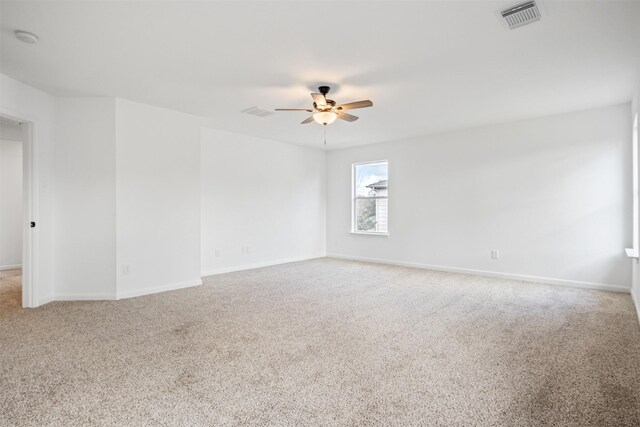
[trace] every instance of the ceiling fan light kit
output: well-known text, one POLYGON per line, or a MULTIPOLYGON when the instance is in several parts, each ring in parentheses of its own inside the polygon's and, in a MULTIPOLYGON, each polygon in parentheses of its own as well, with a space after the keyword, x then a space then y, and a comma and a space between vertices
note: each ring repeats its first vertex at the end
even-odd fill
POLYGON ((337 113, 329 111, 321 111, 323 112, 318 112, 313 114, 313 118, 317 123, 325 125, 330 124, 334 122, 338 116, 337 113))

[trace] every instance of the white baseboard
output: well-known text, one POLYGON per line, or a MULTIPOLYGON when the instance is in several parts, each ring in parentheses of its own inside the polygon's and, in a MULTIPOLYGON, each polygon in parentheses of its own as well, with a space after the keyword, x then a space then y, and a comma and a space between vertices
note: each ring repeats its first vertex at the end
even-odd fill
POLYGON ((72 294, 56 294, 53 299, 53 301, 88 301, 111 300, 116 300, 115 296, 112 294, 97 293, 91 294, 74 293, 72 294))
POLYGON ((197 280, 177 283, 173 284, 165 285, 154 287, 149 287, 137 290, 127 291, 121 292, 117 292, 116 298, 117 300, 135 297, 164 292, 192 287, 202 285, 202 279, 197 280))
POLYGON ((213 270, 206 271, 201 274, 203 277, 208 276, 239 271, 241 271, 272 266, 284 264, 294 262, 304 261, 313 259, 322 258, 326 257, 326 254, 317 254, 315 255, 283 259, 260 263, 257 263, 240 266, 227 267, 213 270))
POLYGON ((38 302, 38 305, 33 307, 28 307, 30 308, 34 308, 42 306, 42 305, 47 304, 55 300, 54 299, 54 298, 50 296, 46 297, 41 298, 38 302))
POLYGON ((626 293, 630 293, 630 288, 617 285, 578 281, 525 275, 470 269, 405 262, 382 259, 352 256, 340 254, 327 254, 327 257, 332 258, 375 263, 394 265, 415 268, 440 271, 482 276, 500 278, 529 282, 572 287, 587 289, 609 291, 626 293))
POLYGON ((191 281, 154 287, 150 287, 137 290, 121 292, 114 294, 103 293, 83 294, 56 294, 53 300, 56 301, 84 301, 107 300, 117 300, 152 294, 168 291, 181 289, 201 285, 203 280, 197 280, 195 281, 191 281))
POLYGON ((16 265, 8 265, 0 266, 0 271, 11 270, 17 269, 21 269, 23 265, 19 264, 14 264, 16 265))

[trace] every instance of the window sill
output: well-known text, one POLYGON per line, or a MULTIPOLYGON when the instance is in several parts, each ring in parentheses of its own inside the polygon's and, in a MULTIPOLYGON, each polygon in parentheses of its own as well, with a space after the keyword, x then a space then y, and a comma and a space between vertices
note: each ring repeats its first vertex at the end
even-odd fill
POLYGON ((626 248, 625 250, 627 257, 631 258, 635 258, 635 259, 639 258, 639 253, 638 249, 630 248, 626 248))
POLYGON ((379 236, 388 237, 389 235, 389 233, 379 232, 363 232, 351 231, 350 234, 360 235, 379 236))

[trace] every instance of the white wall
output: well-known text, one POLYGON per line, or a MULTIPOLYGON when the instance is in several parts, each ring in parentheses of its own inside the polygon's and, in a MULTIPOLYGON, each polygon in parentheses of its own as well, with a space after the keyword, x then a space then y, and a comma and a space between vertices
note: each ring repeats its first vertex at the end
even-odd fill
POLYGON ((57 98, 56 111, 56 142, 55 261, 55 299, 83 299, 114 298, 116 287, 116 248, 115 103, 114 98, 57 98))
POLYGON ((629 289, 631 282, 631 267, 623 249, 631 244, 631 174, 630 105, 616 106, 397 142, 329 152, 327 165, 328 185, 327 245, 329 255, 366 258, 421 265, 547 278, 551 281, 571 281, 614 289, 629 289), (389 159, 389 237, 350 235, 351 195, 351 163, 389 159), (493 261, 490 256, 492 248, 500 250, 501 258, 493 261))
POLYGON ((325 256, 325 152, 318 150, 230 133, 202 127, 202 275, 248 267, 325 256), (249 247, 248 253, 243 253, 243 247, 249 247))
POLYGON ((56 163, 58 188, 56 207, 56 299, 88 299, 121 298, 198 284, 201 271, 212 272, 325 255, 325 152, 200 128, 200 119, 186 114, 119 99, 103 98, 60 98, 57 104, 57 140, 56 163), (249 246, 249 253, 242 254, 242 246, 249 246), (201 263, 201 220, 202 224, 202 268, 201 263))
POLYGON ((53 258, 54 246, 53 237, 54 173, 54 115, 55 103, 53 97, 41 91, 21 83, 0 73, 0 112, 34 122, 33 137, 38 174, 35 184, 38 200, 37 211, 33 217, 28 220, 37 222, 37 227, 29 231, 36 234, 36 246, 39 260, 37 272, 38 280, 38 288, 34 290, 37 305, 53 300, 53 258))
MULTIPOLYGON (((18 140, 1 139, 0 144, 0 270, 20 267, 22 262, 23 202, 22 195, 23 191, 22 142, 18 140)), ((10 137, 7 133, 3 131, 2 138, 10 137)))
POLYGON ((194 116, 152 106, 116 99, 116 171, 117 263, 118 269, 117 294, 119 298, 198 284, 200 280, 200 119, 194 116))
MULTIPOLYGON (((632 297, 635 305, 639 320, 640 320, 640 265, 638 264, 639 260, 635 259, 632 264, 633 270, 632 297)), ((640 115, 640 81, 634 95, 632 103, 632 109, 631 113, 632 121, 636 115, 640 115)), ((640 157, 638 161, 640 164, 640 157)), ((638 184, 640 188, 640 181, 638 184)), ((640 155, 640 151, 638 154, 640 155)), ((640 116, 639 119, 640 122, 640 116)))
POLYGON ((16 123, 10 122, 12 123, 0 123, 0 140, 17 141, 21 142, 24 138, 24 130, 23 126, 16 123))

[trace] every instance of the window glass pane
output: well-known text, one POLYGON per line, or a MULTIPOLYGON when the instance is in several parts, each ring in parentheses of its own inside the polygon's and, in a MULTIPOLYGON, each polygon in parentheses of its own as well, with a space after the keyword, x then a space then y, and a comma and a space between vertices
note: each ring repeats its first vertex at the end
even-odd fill
POLYGON ((356 231, 375 232, 387 233, 387 211, 388 199, 357 199, 355 205, 355 227, 356 231))
POLYGON ((382 162, 378 163, 370 163, 355 166, 355 196, 359 197, 376 196, 387 196, 387 162, 382 162))

